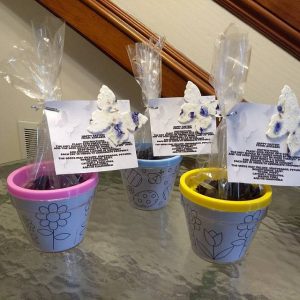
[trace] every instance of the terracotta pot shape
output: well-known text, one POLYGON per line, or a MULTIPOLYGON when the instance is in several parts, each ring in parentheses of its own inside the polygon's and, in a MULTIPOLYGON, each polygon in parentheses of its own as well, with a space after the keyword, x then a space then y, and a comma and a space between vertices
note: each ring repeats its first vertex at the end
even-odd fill
POLYGON ((83 239, 87 227, 89 214, 91 207, 93 198, 98 181, 98 173, 85 174, 85 181, 76 185, 70 187, 52 190, 34 190, 23 188, 28 181, 28 171, 32 166, 28 165, 20 168, 14 171, 7 178, 8 190, 11 196, 12 202, 16 209, 29 238, 33 245, 41 251, 50 252, 57 252, 66 250, 72 248, 80 243, 83 239))
POLYGON ((221 264, 237 262, 242 259, 245 255, 261 221, 266 216, 268 207, 271 201, 272 192, 270 186, 264 186, 263 195, 257 199, 242 201, 236 201, 224 200, 208 197, 196 192, 196 187, 203 181, 209 178, 214 180, 218 180, 224 178, 224 169, 194 169, 183 174, 180 179, 180 190, 188 228, 193 251, 200 257, 208 261, 221 264))
POLYGON ((166 206, 170 198, 170 194, 173 189, 176 178, 182 158, 180 155, 157 160, 147 160, 139 159, 138 162, 139 167, 137 168, 121 170, 122 179, 127 192, 127 194, 130 204, 135 208, 143 210, 155 210, 166 206))

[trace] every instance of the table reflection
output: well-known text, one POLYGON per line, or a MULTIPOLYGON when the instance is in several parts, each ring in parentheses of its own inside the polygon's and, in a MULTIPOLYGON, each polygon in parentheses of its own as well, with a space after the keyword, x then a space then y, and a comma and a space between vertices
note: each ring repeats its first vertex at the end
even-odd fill
MULTIPOLYGON (((21 163, 12 163, 0 166, 0 299, 221 299, 298 299, 300 291, 299 283, 300 273, 300 213, 299 188, 273 187, 273 199, 267 216, 262 223, 246 257, 242 262, 232 265, 218 265, 209 263, 196 256, 191 249, 184 213, 180 200, 180 194, 178 190, 178 177, 170 202, 166 208, 155 211, 143 211, 132 208, 127 201, 119 171, 102 173, 93 204, 86 237, 80 245, 68 251, 59 253, 42 253, 34 249, 27 239, 16 212, 6 192, 5 181, 7 174, 21 163)), ((192 166, 190 159, 182 162, 181 173, 192 166)))

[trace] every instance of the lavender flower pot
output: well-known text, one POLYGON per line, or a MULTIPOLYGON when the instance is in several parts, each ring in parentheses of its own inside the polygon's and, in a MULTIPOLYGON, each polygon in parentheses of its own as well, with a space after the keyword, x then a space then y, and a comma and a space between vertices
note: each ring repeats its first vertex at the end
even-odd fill
POLYGON ((135 208, 143 210, 154 210, 159 209, 167 205, 171 191, 172 191, 182 158, 181 156, 175 156, 157 160, 148 160, 138 159, 139 168, 121 170, 121 174, 130 204, 135 208))
POLYGON ((36 248, 42 251, 49 252, 57 252, 66 250, 72 248, 80 243, 83 239, 87 226, 89 214, 94 194, 98 181, 98 176, 96 173, 86 174, 86 181, 67 188, 52 190, 31 190, 23 187, 28 181, 28 171, 31 166, 26 166, 13 171, 8 177, 7 181, 8 187, 8 191, 11 196, 12 202, 16 209, 30 240, 36 248))
POLYGON ((196 255, 208 261, 223 264, 236 262, 242 259, 245 255, 262 219, 266 216, 268 207, 271 201, 272 192, 270 186, 264 186, 264 194, 260 197, 256 199, 243 201, 232 201, 213 198, 197 193, 195 189, 201 181, 210 178, 217 180, 222 178, 224 171, 219 169, 196 169, 183 174, 180 179, 180 189, 182 196, 182 202, 185 212, 192 248, 196 255))

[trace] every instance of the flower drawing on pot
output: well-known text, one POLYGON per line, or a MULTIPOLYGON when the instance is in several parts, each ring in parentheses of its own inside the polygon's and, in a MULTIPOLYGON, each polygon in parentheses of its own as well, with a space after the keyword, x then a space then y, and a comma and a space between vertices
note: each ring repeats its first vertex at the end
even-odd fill
POLYGON ((23 214, 21 218, 26 228, 28 233, 32 239, 36 244, 40 244, 39 243, 38 237, 36 231, 36 227, 32 221, 32 220, 27 217, 27 216, 24 215, 23 214))
POLYGON ((134 194, 135 189, 134 191, 134 187, 131 186, 129 185, 127 186, 127 190, 130 194, 134 194))
POLYGON ((222 243, 223 237, 222 231, 218 233, 213 230, 207 231, 208 230, 204 229, 204 236, 207 243, 209 245, 213 247, 217 247, 218 246, 222 243))
MULTIPOLYGON (((84 215, 87 217, 89 214, 91 206, 92 200, 91 202, 92 196, 89 201, 84 207, 84 215)), ((85 221, 85 222, 81 224, 81 227, 80 236, 83 236, 87 227, 87 222, 88 222, 86 218, 85 221)))
POLYGON ((120 112, 118 108, 116 97, 114 94, 107 86, 103 85, 100 90, 98 97, 97 104, 97 110, 93 112, 91 118, 90 123, 87 129, 89 132, 94 134, 105 133, 111 146, 115 147, 122 144, 127 141, 128 141, 130 133, 134 132, 141 128, 148 120, 148 118, 140 113, 136 112, 120 112))
POLYGON ((202 252, 213 260, 217 260, 222 259, 229 255, 234 249, 240 248, 240 252, 239 257, 241 257, 244 251, 256 230, 258 222, 262 219, 263 213, 262 209, 255 212, 256 213, 248 214, 243 217, 243 223, 238 224, 237 227, 238 234, 237 235, 232 232, 233 241, 229 242, 231 246, 222 249, 223 237, 223 232, 216 232, 214 229, 208 230, 204 228, 203 231, 204 240, 200 240, 196 238, 196 243, 198 247, 202 252))
POLYGON ((168 174, 169 173, 172 175, 177 175, 177 174, 179 170, 179 165, 178 165, 174 167, 170 167, 168 170, 168 174))
POLYGON ((213 229, 207 230, 209 229, 203 228, 203 239, 198 239, 200 238, 195 237, 196 242, 195 243, 198 249, 204 254, 214 260, 221 260, 225 258, 232 253, 233 249, 237 247, 241 246, 241 239, 235 240, 237 241, 232 242, 230 246, 225 248, 221 246, 223 246, 224 238, 223 233, 222 231, 218 232, 213 229))
POLYGON ((235 245, 231 245, 231 246, 224 249, 221 248, 223 241, 223 233, 221 232, 217 232, 214 230, 208 230, 204 228, 203 231, 204 240, 200 240, 196 238, 196 244, 199 249, 207 256, 214 260, 219 260, 224 258, 229 255, 232 251, 234 249, 235 245))
POLYGON ((196 209, 193 209, 193 206, 183 200, 183 195, 181 198, 181 202, 183 206, 187 217, 189 230, 190 233, 192 238, 191 239, 193 244, 197 247, 197 237, 200 233, 202 224, 202 222, 200 218, 200 213, 198 213, 196 209))
POLYGON ((190 221, 192 226, 194 230, 200 231, 202 222, 200 218, 199 217, 199 213, 198 215, 197 211, 192 209, 192 211, 191 209, 189 213, 190 215, 190 221))
POLYGON ((162 195, 164 200, 166 201, 168 199, 170 191, 170 186, 167 186, 163 191, 162 195))
POLYGON ((158 173, 148 173, 148 182, 151 184, 160 184, 162 179, 160 174, 158 173))
POLYGON ((219 115, 219 108, 218 101, 214 99, 202 99, 200 91, 196 85, 189 81, 188 81, 184 95, 184 99, 185 103, 181 107, 181 109, 178 120, 182 124, 191 124, 194 131, 201 133, 205 131, 210 127, 213 120, 213 116, 219 115))
POLYGON ((238 224, 237 228, 239 232, 238 231, 238 236, 241 237, 245 238, 246 240, 256 231, 257 223, 260 221, 261 217, 261 210, 258 211, 254 213, 256 214, 251 214, 244 217, 244 222, 239 224, 238 224))
POLYGON ((299 153, 300 149, 300 110, 297 98, 295 94, 289 86, 285 85, 281 92, 278 103, 277 108, 277 113, 272 116, 266 134, 269 138, 273 139, 283 137, 287 137, 287 151, 292 157, 299 153))
POLYGON ((243 223, 241 223, 237 225, 238 235, 239 238, 230 243, 235 247, 241 247, 240 254, 240 258, 242 254, 248 243, 251 239, 251 237, 255 232, 256 231, 258 222, 261 220, 262 216, 262 212, 263 211, 259 210, 252 214, 246 215, 243 220, 243 223))
POLYGON ((91 205, 91 201, 89 201, 87 205, 85 207, 85 216, 88 216, 90 209, 91 205))
POLYGON ((62 233, 56 234, 56 230, 67 225, 68 220, 71 216, 71 212, 68 212, 68 207, 65 205, 58 206, 56 203, 52 203, 47 206, 40 206, 37 213, 35 215, 39 222, 41 228, 37 230, 42 236, 51 236, 52 240, 53 250, 55 249, 55 245, 54 240, 63 240, 67 239, 70 235, 69 233, 62 233))

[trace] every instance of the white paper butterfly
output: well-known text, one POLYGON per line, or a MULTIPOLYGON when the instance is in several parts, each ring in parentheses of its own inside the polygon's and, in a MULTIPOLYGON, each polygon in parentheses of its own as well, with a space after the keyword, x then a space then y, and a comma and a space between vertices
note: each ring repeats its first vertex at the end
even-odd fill
POLYGON ((147 117, 137 112, 127 112, 121 113, 118 111, 116 98, 114 94, 107 86, 103 85, 100 90, 97 103, 98 110, 94 111, 91 118, 90 123, 87 129, 90 133, 96 134, 101 133, 105 133, 108 138, 111 145, 113 147, 120 145, 128 140, 129 134, 138 130, 148 121, 147 117))
POLYGON ((106 85, 102 85, 102 86, 97 97, 97 105, 100 110, 106 110, 104 111, 114 112, 118 110, 117 108, 117 104, 116 97, 112 90, 107 87, 106 85))
POLYGON ((213 119, 212 116, 218 115, 219 106, 217 100, 213 99, 202 99, 200 91, 196 85, 189 81, 188 82, 184 94, 184 99, 185 103, 181 106, 180 117, 179 115, 178 121, 183 124, 191 123, 194 131, 201 133, 203 132, 210 126, 213 119))
POLYGON ((298 103, 297 97, 289 86, 285 85, 281 92, 278 103, 277 108, 277 113, 272 116, 269 125, 266 135, 270 138, 278 138, 287 135, 287 141, 288 153, 293 157, 300 149, 300 109, 298 103))

